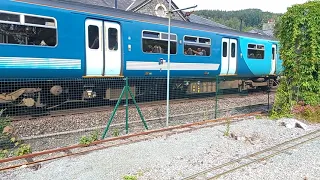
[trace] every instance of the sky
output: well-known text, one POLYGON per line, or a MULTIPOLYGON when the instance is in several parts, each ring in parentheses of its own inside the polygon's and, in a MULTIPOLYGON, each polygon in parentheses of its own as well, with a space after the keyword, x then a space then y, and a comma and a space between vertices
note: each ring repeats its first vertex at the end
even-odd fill
MULTIPOLYGON (((264 1, 258 0, 205 0, 171 0, 180 8, 184 8, 189 7, 194 5, 198 5, 198 6, 195 10, 209 9, 216 10, 228 10, 226 11, 234 10, 238 10, 251 8, 255 8, 260 9, 263 11, 267 11, 277 13, 284 13, 287 11, 287 7, 289 7, 295 4, 299 4, 307 2, 307 0, 262 0, 264 1)), ((185 11, 189 11, 191 10, 187 10, 185 11)))

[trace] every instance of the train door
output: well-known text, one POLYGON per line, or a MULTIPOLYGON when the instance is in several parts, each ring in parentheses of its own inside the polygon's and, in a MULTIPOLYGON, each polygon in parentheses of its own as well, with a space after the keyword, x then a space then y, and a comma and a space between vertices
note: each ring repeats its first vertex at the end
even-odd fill
POLYGON ((106 22, 104 22, 104 26, 105 44, 105 62, 104 69, 105 67, 104 75, 107 76, 119 76, 121 72, 121 48, 120 37, 120 25, 116 23, 106 22))
POLYGON ((274 43, 272 46, 272 54, 271 65, 271 69, 270 74, 275 74, 276 67, 277 55, 277 47, 274 43))
POLYGON ((102 21, 94 20, 87 20, 85 24, 86 28, 86 75, 89 76, 102 76, 103 72, 104 57, 102 56, 104 55, 103 50, 103 40, 102 42, 103 36, 103 31, 102 26, 103 28, 103 23, 102 21))
POLYGON ((121 72, 121 57, 120 34, 120 24, 103 21, 88 19, 85 24, 86 30, 86 76, 119 76, 121 72))
POLYGON ((235 39, 223 38, 222 41, 222 45, 221 50, 222 48, 222 52, 221 57, 222 55, 221 62, 221 70, 220 75, 234 75, 236 74, 237 62, 237 40, 235 39))

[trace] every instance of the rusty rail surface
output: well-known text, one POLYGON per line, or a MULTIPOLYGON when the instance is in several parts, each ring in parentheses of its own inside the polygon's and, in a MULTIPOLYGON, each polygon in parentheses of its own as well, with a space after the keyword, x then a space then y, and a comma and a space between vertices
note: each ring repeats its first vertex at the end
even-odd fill
POLYGON ((266 112, 258 111, 260 112, 255 112, 247 114, 243 114, 234 116, 215 119, 181 125, 173 126, 165 128, 158 129, 145 131, 127 135, 100 140, 93 142, 87 146, 83 145, 76 145, 65 147, 49 150, 42 151, 15 157, 8 158, 0 160, 0 164, 4 163, 8 163, 21 160, 25 160, 28 162, 10 166, 0 168, 0 172, 1 171, 17 168, 18 167, 31 165, 52 160, 70 156, 78 155, 94 151, 122 145, 142 141, 156 137, 158 136, 153 134, 158 133, 163 133, 161 132, 167 133, 164 135, 171 135, 191 131, 198 129, 207 127, 211 127, 227 123, 229 119, 234 119, 229 122, 232 123, 242 121, 245 119, 237 119, 242 118, 250 116, 259 115, 266 112), (65 155, 60 155, 53 157, 43 158, 39 157, 43 155, 48 155, 54 153, 61 153, 62 151, 65 155), (120 142, 116 144, 104 145, 102 143, 115 142, 119 140, 129 140, 125 142, 120 142), (131 140, 129 138, 138 137, 143 136, 145 137, 135 140, 131 140), (79 152, 70 152, 72 150, 81 150, 79 152), (93 147, 96 146, 96 148, 84 150, 90 147, 93 147), (32 160, 35 158, 41 158, 38 160, 32 160), (182 130, 186 128, 186 130, 182 130), (213 123, 215 124, 208 124, 213 123))

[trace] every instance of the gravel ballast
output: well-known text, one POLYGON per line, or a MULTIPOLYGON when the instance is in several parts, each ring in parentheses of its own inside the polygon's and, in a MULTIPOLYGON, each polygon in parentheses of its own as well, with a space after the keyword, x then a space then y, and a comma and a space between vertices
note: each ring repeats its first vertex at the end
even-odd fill
MULTIPOLYGON (((36 171, 29 168, 23 168, 0 173, 0 179, 121 179, 126 175, 136 175, 140 179, 180 179, 211 167, 219 165, 252 153, 265 149, 293 138, 298 137, 320 128, 320 125, 309 125, 307 131, 300 128, 287 128, 282 125, 280 120, 276 121, 263 119, 258 119, 254 120, 247 120, 230 124, 230 132, 236 135, 250 137, 250 141, 240 139, 236 141, 234 138, 223 136, 226 129, 226 125, 221 125, 210 128, 205 128, 186 133, 178 134, 167 137, 163 136, 154 139, 102 150, 79 156, 65 158, 42 164, 41 168, 36 171)), ((320 147, 319 139, 274 157, 262 163, 238 170, 233 173, 221 178, 222 179, 301 179, 306 177, 308 179, 320 179, 320 173, 319 169, 320 157, 319 151, 320 147)))
MULTIPOLYGON (((14 134, 26 143, 31 145, 33 152, 73 145, 78 144, 83 136, 88 136, 96 131, 101 133, 106 126, 112 112, 109 107, 109 110, 105 112, 94 112, 85 114, 61 116, 59 117, 42 117, 37 119, 21 121, 16 121, 12 123, 14 130, 14 134)), ((170 116, 169 124, 170 126, 202 121, 207 120, 214 119, 215 115, 215 98, 209 98, 207 99, 197 99, 180 103, 171 103, 170 108, 170 116)), ((248 96, 237 96, 219 99, 218 104, 217 118, 222 117, 250 113, 257 111, 265 111, 268 107, 264 104, 268 102, 268 94, 252 94, 248 96)), ((141 110, 147 123, 149 129, 155 129, 164 128, 166 125, 166 105, 161 105, 159 106, 142 106, 141 110)), ((121 135, 125 134, 125 110, 118 110, 108 132, 108 137, 113 136, 113 132, 118 131, 121 135)), ((139 115, 134 106, 130 106, 129 111, 129 133, 144 131, 144 128, 139 115)), ((274 94, 270 94, 270 100, 271 104, 274 100, 274 94)))

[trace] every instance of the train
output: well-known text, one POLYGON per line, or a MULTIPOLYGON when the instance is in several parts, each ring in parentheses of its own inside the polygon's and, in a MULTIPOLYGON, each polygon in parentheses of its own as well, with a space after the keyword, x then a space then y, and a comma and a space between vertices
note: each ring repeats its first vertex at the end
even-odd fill
POLYGON ((153 94, 165 94, 168 60, 168 43, 170 39, 170 92, 176 92, 180 94, 192 94, 216 92, 217 83, 226 88, 236 88, 240 91, 252 88, 269 86, 270 79, 276 82, 282 70, 282 61, 279 54, 279 42, 271 37, 229 29, 176 20, 172 20, 170 37, 168 33, 168 19, 111 8, 66 1, 44 0, 1 0, 0 9, 0 106, 53 107, 68 101, 81 101, 108 100, 117 99, 122 88, 123 78, 128 78, 130 87, 137 98, 153 94), (217 76, 222 81, 216 82, 217 76))

